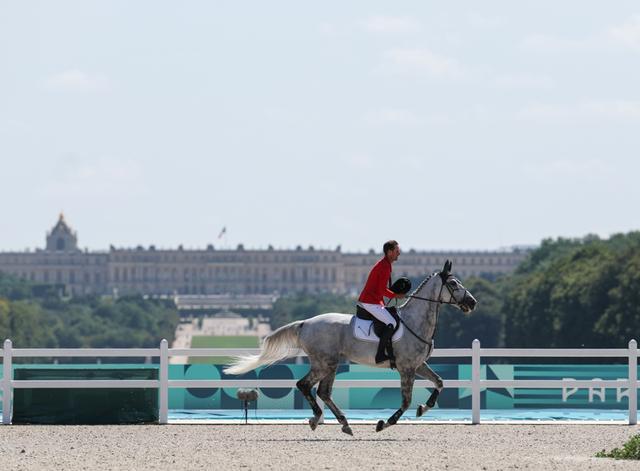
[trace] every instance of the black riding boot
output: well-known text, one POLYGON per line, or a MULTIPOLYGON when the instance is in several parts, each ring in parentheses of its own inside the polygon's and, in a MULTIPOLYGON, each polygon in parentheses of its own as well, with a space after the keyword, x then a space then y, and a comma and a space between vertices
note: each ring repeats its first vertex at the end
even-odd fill
POLYGON ((394 326, 392 324, 388 324, 380 337, 377 353, 375 359, 376 363, 381 363, 387 360, 396 360, 392 358, 386 353, 387 347, 391 342, 394 330, 394 326))

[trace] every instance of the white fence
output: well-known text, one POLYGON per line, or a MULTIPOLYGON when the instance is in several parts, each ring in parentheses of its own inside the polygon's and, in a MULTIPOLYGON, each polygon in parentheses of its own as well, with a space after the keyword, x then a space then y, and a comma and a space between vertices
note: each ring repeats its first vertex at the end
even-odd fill
MULTIPOLYGON (((214 356, 229 356, 251 353, 258 353, 260 349, 223 349, 219 348, 169 349, 167 340, 161 340, 159 348, 137 349, 14 349, 10 340, 5 340, 0 356, 3 360, 3 370, 2 387, 3 395, 2 424, 11 424, 13 389, 20 388, 159 388, 159 423, 166 424, 168 420, 168 388, 279 387, 295 387, 296 380, 243 380, 239 379, 197 380, 168 380, 169 356, 207 357, 214 356), (12 358, 49 357, 53 358, 70 357, 159 357, 159 380, 14 380, 12 373, 12 358)), ((638 349, 636 340, 630 340, 627 349, 511 349, 481 348, 479 340, 473 340, 471 349, 435 349, 432 358, 471 357, 472 373, 471 380, 444 380, 444 388, 471 388, 472 394, 471 420, 473 424, 480 424, 480 391, 487 388, 613 388, 627 387, 628 399, 628 422, 631 426, 637 423, 637 392, 638 388, 637 367, 638 349), (628 358, 628 380, 568 380, 481 380, 481 357, 582 358, 628 358)), ((399 380, 336 380, 333 386, 339 388, 370 387, 399 387, 399 380)), ((432 382, 425 380, 416 380, 415 387, 433 387, 432 382)))

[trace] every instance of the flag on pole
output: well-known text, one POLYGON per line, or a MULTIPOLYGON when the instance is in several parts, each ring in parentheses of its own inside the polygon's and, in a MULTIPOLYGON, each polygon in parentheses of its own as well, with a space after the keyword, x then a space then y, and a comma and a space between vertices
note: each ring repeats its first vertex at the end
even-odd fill
POLYGON ((224 234, 225 236, 226 232, 226 227, 227 226, 223 227, 218 236, 218 239, 221 239, 224 234))

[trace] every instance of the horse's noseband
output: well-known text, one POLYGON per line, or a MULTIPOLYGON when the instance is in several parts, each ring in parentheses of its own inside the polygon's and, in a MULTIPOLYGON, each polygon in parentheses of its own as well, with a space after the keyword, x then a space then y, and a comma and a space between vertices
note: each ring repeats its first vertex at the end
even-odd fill
POLYGON ((443 277, 442 285, 437 299, 432 299, 418 296, 414 295, 409 295, 406 297, 418 299, 430 302, 435 302, 441 304, 445 304, 456 305, 460 307, 465 307, 471 309, 471 307, 469 304, 469 300, 472 298, 468 289, 464 288, 464 292, 462 300, 458 300, 455 296, 455 291, 448 285, 447 280, 453 275, 449 275, 445 278, 443 277), (446 302, 442 300, 442 293, 445 287, 446 287, 450 295, 450 300, 446 302))
POLYGON ((455 292, 448 284, 445 279, 443 284, 448 290, 452 300, 455 302, 448 304, 455 304, 461 307, 466 307, 471 309, 469 302, 471 298, 470 292, 465 287, 462 299, 459 301, 455 296, 455 292))

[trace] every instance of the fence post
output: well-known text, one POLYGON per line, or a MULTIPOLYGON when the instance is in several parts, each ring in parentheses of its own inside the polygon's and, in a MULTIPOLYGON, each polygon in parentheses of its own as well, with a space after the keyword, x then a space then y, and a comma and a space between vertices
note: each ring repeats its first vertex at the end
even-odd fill
POLYGON ((165 424, 168 422, 168 348, 168 343, 166 339, 162 339, 160 345, 159 384, 159 424, 165 424))
POLYGON ((481 398, 480 377, 481 366, 480 357, 480 341, 476 338, 472 343, 472 417, 472 424, 480 424, 480 415, 481 398))
POLYGON ((3 350, 3 397, 2 423, 6 425, 11 424, 12 408, 12 379, 13 381, 12 372, 12 343, 10 339, 4 340, 3 350))
POLYGON ((628 361, 628 369, 629 367, 628 376, 629 384, 628 388, 629 408, 629 414, 628 421, 629 425, 633 425, 637 424, 637 357, 638 353, 637 346, 637 341, 633 339, 629 341, 628 348, 629 352, 628 361))

